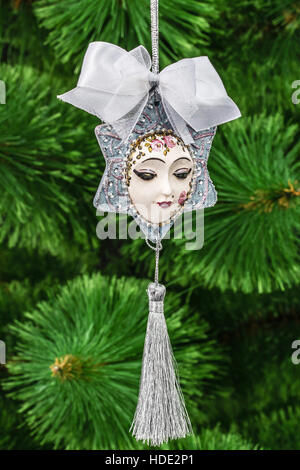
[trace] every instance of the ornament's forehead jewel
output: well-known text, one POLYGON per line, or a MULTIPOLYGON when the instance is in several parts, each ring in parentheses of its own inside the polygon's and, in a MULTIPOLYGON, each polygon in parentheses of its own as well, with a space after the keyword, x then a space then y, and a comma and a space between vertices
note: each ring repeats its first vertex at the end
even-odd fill
POLYGON ((169 129, 162 129, 143 134, 129 144, 130 154, 137 152, 142 156, 146 156, 145 152, 148 154, 153 152, 161 156, 167 156, 168 152, 173 148, 180 148, 184 153, 188 147, 187 148, 181 138, 175 135, 173 130, 169 129))
POLYGON ((86 52, 77 86, 71 90, 57 97, 62 100, 99 117, 102 121, 112 124, 122 140, 126 141, 138 121, 149 98, 149 93, 155 81, 166 114, 175 132, 187 143, 194 142, 187 126, 191 126, 197 132, 235 119, 241 116, 239 108, 227 94, 221 79, 207 56, 184 59, 168 66, 157 75, 150 73, 151 61, 150 55, 144 47, 140 46, 128 52, 121 48, 112 44, 103 42, 92 42, 86 52))

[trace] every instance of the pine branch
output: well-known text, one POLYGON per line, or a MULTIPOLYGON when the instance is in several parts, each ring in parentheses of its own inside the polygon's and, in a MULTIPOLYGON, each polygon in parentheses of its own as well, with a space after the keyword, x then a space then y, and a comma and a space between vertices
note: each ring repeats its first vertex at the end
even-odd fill
MULTIPOLYGON (((96 2, 89 0, 55 0, 50 3, 44 0, 39 0, 34 3, 34 11, 41 25, 49 31, 47 42, 54 48, 55 54, 63 63, 73 63, 75 73, 79 72, 84 52, 85 52, 90 41, 102 41, 111 42, 130 50, 142 44, 150 50, 151 39, 150 26, 150 4, 148 0, 100 0, 96 2)), ((217 14, 215 3, 210 0, 204 3, 193 0, 188 3, 182 0, 167 0, 160 3, 160 36, 161 62, 162 66, 177 58, 183 58, 189 55, 197 55, 199 48, 208 45, 208 38, 209 24, 217 14), (177 33, 180 28, 180 35, 177 33)))
MULTIPOLYGON (((18 336, 17 356, 8 358, 7 367, 11 375, 3 385, 10 395, 22 403, 20 409, 33 435, 43 444, 50 441, 57 448, 62 445, 68 449, 86 449, 137 448, 134 440, 128 431, 134 412, 137 400, 143 346, 147 317, 147 298, 141 296, 141 292, 145 293, 146 283, 132 278, 125 279, 107 278, 97 274, 90 277, 84 276, 68 283, 57 296, 51 295, 49 302, 40 302, 36 309, 25 314, 25 321, 16 321, 10 329, 18 336)), ((182 300, 169 295, 166 302, 166 315, 170 337, 178 364, 183 391, 190 416, 197 421, 205 421, 209 401, 220 394, 220 382, 227 364, 214 340, 208 340, 207 331, 208 325, 187 309, 182 300)))
POLYGON ((298 365, 292 363, 291 357, 293 352, 292 343, 297 338, 297 331, 299 331, 299 322, 296 318, 295 321, 288 321, 277 324, 260 325, 255 328, 240 331, 240 335, 231 336, 230 341, 231 372, 230 383, 225 382, 227 386, 231 385, 233 389, 232 396, 219 399, 213 411, 215 415, 213 421, 222 420, 225 429, 238 431, 244 438, 254 440, 267 448, 276 449, 299 448, 297 436, 300 403, 299 398, 299 374, 298 365))
POLYGON ((166 445, 161 447, 162 449, 179 450, 254 450, 263 450, 260 445, 255 445, 250 442, 237 433, 232 431, 227 433, 222 432, 221 429, 220 422, 212 429, 203 429, 200 434, 183 439, 174 441, 166 445))
MULTIPOLYGON (((229 95, 238 105, 242 114, 242 119, 245 117, 252 117, 259 114, 275 115, 281 113, 285 118, 286 122, 299 122, 300 114, 300 105, 293 103, 293 93, 297 92, 296 88, 292 88, 292 84, 299 78, 299 58, 295 55, 284 72, 284 80, 282 74, 274 71, 274 67, 265 63, 259 64, 256 59, 252 60, 247 59, 246 63, 240 61, 231 62, 225 61, 216 57, 213 62, 216 66, 225 85, 229 95)), ((222 133, 223 126, 220 129, 222 133)))
POLYGON ((33 13, 31 2, 18 0, 0 0, 0 7, 1 11, 0 20, 0 57, 1 63, 8 63, 11 65, 14 63, 23 64, 31 64, 41 69, 45 68, 49 69, 49 64, 53 65, 53 58, 49 61, 50 48, 44 45, 46 37, 45 31, 38 27, 36 18, 33 13))
POLYGON ((51 450, 51 445, 41 447, 40 443, 31 438, 30 434, 30 430, 23 420, 21 415, 17 412, 15 401, 7 398, 3 393, 0 393, 0 407, 1 411, 0 416, 0 450, 51 450))
POLYGON ((300 10, 298 4, 293 0, 273 0, 269 1, 259 0, 252 2, 245 0, 238 0, 233 3, 227 0, 222 0, 217 4, 220 11, 219 20, 212 25, 212 49, 216 51, 217 56, 229 62, 243 61, 247 67, 252 61, 270 68, 276 68, 276 75, 281 71, 285 73, 298 52, 295 48, 295 44, 299 43, 300 35, 300 10))
MULTIPOLYGON (((0 184, 2 196, 0 206, 1 241, 5 241, 9 247, 30 247, 48 251, 54 254, 59 252, 63 255, 72 244, 86 238, 92 227, 92 199, 99 180, 98 167, 101 163, 98 146, 92 131, 88 134, 82 123, 82 115, 69 108, 67 114, 55 96, 56 91, 52 84, 52 77, 47 74, 40 74, 29 67, 12 67, 4 66, 2 70, 2 77, 7 84, 7 104, 3 106, 0 118, 0 157, 1 161, 0 184)), ((91 123, 90 128, 93 129, 91 116, 87 116, 86 121, 91 123)), ((61 82, 57 81, 57 90, 62 88, 61 82)))
POLYGON ((299 405, 274 410, 269 414, 262 412, 254 416, 248 421, 243 422, 240 427, 243 435, 248 437, 255 436, 264 447, 274 450, 299 450, 300 448, 298 434, 298 428, 300 416, 300 406, 299 405))

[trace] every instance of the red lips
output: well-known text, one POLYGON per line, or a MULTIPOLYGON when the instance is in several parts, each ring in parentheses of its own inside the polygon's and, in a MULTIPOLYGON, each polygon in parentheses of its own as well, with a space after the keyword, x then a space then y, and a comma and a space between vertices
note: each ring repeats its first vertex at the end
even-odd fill
POLYGON ((157 204, 162 208, 166 208, 170 207, 170 206, 172 203, 172 201, 164 201, 162 202, 158 202, 157 204))

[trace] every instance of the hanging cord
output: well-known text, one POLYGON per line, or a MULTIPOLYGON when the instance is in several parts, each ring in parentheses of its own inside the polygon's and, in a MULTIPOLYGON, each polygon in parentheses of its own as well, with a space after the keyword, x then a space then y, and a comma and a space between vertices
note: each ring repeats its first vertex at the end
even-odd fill
POLYGON ((151 28, 152 50, 152 72, 156 74, 159 73, 159 31, 158 6, 159 0, 151 0, 150 4, 151 20, 151 28))
MULTIPOLYGON (((155 75, 159 73, 159 21, 158 17, 159 5, 159 0, 150 0, 151 27, 152 53, 152 71, 155 75)), ((146 237, 146 242, 149 247, 155 251, 155 284, 158 284, 159 268, 159 252, 162 248, 162 244, 159 238, 156 239, 156 245, 152 246, 146 237)), ((155 87, 155 101, 158 101, 157 93, 157 89, 155 87)))
POLYGON ((156 239, 156 245, 154 246, 152 246, 149 242, 147 238, 146 237, 146 242, 149 247, 154 250, 155 250, 155 272, 154 281, 156 285, 158 284, 159 270, 159 253, 160 251, 163 247, 161 242, 159 238, 156 239))
MULTIPOLYGON (((137 440, 141 440, 152 446, 159 446, 170 439, 181 438, 193 433, 188 414, 186 410, 183 396, 181 391, 176 360, 173 354, 164 313, 164 300, 166 289, 164 285, 158 283, 159 271, 159 253, 162 248, 161 240, 158 234, 151 244, 147 237, 145 239, 148 246, 155 251, 155 281, 149 284, 147 290, 149 301, 149 312, 144 347, 142 369, 138 402, 133 421, 130 429, 137 440)), ((159 98, 157 89, 159 64, 158 51, 158 0, 151 0, 151 25, 152 47, 152 69, 154 85, 154 105, 159 105, 159 98)))
MULTIPOLYGON (((159 6, 159 0, 150 0, 151 25, 151 29, 152 51, 152 73, 157 75, 159 72, 159 20, 158 16, 159 6)), ((154 91, 154 103, 157 105, 159 102, 159 98, 158 93, 157 86, 155 86, 154 91)))

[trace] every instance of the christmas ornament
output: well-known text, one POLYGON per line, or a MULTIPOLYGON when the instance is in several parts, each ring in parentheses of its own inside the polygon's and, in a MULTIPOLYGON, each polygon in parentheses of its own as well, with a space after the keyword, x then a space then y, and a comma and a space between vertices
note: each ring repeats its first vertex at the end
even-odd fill
POLYGON ((159 74, 158 59, 158 0, 151 0, 152 61, 146 49, 142 45, 128 52, 118 46, 103 42, 91 42, 85 54, 77 87, 57 97, 98 117, 105 123, 96 127, 95 133, 106 162, 106 167, 93 202, 94 206, 102 211, 130 214, 144 233, 146 242, 155 252, 155 272, 154 281, 148 285, 149 313, 144 348, 138 403, 130 430, 137 439, 152 445, 159 445, 171 439, 185 437, 193 432, 180 387, 177 364, 172 351, 164 315, 165 287, 158 282, 159 253, 162 248, 161 241, 179 216, 184 212, 213 206, 217 200, 217 193, 207 171, 207 161, 217 126, 241 116, 239 109, 227 94, 221 79, 209 60, 206 56, 184 59, 165 68, 159 74))

